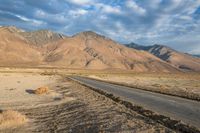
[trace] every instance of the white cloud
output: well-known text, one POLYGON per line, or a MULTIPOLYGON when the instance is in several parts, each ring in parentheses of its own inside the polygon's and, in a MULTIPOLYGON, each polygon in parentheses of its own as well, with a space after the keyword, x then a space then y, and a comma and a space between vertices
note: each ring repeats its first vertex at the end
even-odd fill
MULTIPOLYGON (((31 23, 33 25, 37 25, 37 26, 41 25, 45 25, 46 23, 42 21, 36 19, 30 18, 28 18, 24 16, 10 12, 3 12, 8 14, 14 16, 22 20, 23 21, 25 21, 31 23)), ((2 12, 1 10, 0 12, 2 12)))
POLYGON ((120 14, 121 12, 121 10, 117 7, 113 7, 108 5, 104 5, 102 9, 104 11, 102 12, 109 13, 120 14))
POLYGON ((198 54, 199 56, 200 52, 200 43, 196 44, 196 46, 198 46, 193 49, 188 51, 185 52, 188 52, 192 54, 198 54))
POLYGON ((170 12, 176 9, 177 9, 187 1, 183 0, 168 0, 171 2, 165 9, 164 8, 165 12, 170 12))
POLYGON ((39 9, 40 10, 36 10, 34 14, 34 15, 37 19, 41 19, 48 22, 51 22, 59 24, 64 24, 66 21, 66 17, 63 13, 57 14, 51 14, 43 11, 39 9))
POLYGON ((107 20, 109 18, 105 15, 101 15, 98 17, 102 20, 107 20))
POLYGON ((181 19, 187 21, 188 20, 189 21, 194 19, 190 16, 183 15, 178 17, 181 19))
POLYGON ((14 15, 24 21, 30 22, 36 25, 41 25, 45 24, 45 22, 33 19, 30 19, 20 15, 14 15))
POLYGON ((85 5, 93 3, 93 0, 67 0, 67 2, 70 2, 77 5, 85 5))
POLYGON ((121 14, 122 12, 119 6, 112 6, 101 3, 99 3, 95 4, 96 8, 99 9, 104 13, 108 13, 117 14, 121 14))
POLYGON ((69 11, 69 14, 73 16, 74 17, 81 16, 79 15, 84 15, 88 13, 88 11, 83 9, 76 9, 78 10, 73 10, 69 11))
POLYGON ((169 24, 172 20, 171 16, 168 14, 164 14, 166 15, 162 15, 157 18, 155 22, 153 27, 151 28, 154 28, 155 31, 155 27, 157 29, 162 28, 168 25, 169 25, 169 24))
POLYGON ((45 17, 47 15, 44 11, 40 10, 36 10, 35 15, 35 16, 40 18, 41 17, 45 17))
POLYGON ((136 13, 141 15, 145 15, 146 14, 146 10, 138 5, 136 2, 131 0, 127 0, 126 2, 126 6, 129 8, 130 8, 136 13))

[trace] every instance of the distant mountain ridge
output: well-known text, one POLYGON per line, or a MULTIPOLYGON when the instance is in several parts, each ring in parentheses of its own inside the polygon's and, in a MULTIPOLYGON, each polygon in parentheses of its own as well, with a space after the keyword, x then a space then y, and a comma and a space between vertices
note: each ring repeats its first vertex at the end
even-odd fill
POLYGON ((124 45, 130 48, 133 48, 139 50, 144 50, 148 51, 152 46, 148 46, 140 45, 137 44, 132 42, 133 43, 127 44, 124 45))
POLYGON ((57 41, 61 39, 64 39, 65 37, 64 35, 52 32, 53 31, 45 30, 37 30, 39 31, 27 32, 21 32, 20 34, 28 40, 31 44, 38 45, 43 45, 48 43, 57 41))
POLYGON ((178 68, 185 71, 200 71, 200 59, 198 58, 196 58, 188 54, 182 53, 171 48, 163 45, 159 45, 157 44, 150 46, 144 46, 138 45, 134 43, 130 43, 132 44, 128 44, 125 46, 139 50, 142 50, 147 51, 152 54, 156 56, 164 61, 165 61, 178 68))
POLYGON ((161 45, 145 46, 138 45, 134 43, 129 44, 125 46, 116 42, 113 40, 102 35, 96 33, 92 31, 87 31, 78 33, 72 36, 67 36, 47 30, 42 30, 27 32, 21 29, 12 26, 7 27, 3 26, 4 27, 0 27, 0 66, 20 66, 55 67, 73 68, 84 69, 111 69, 130 70, 138 72, 170 72, 191 71, 200 72, 200 59, 187 54, 182 53, 165 46, 161 45))
POLYGON ((17 28, 13 26, 5 26, 0 28, 5 29, 11 32, 12 33, 20 35, 25 38, 28 42, 28 43, 39 46, 42 45, 52 42, 59 41, 57 40, 63 39, 67 36, 57 33, 53 32, 49 30, 40 30, 27 32, 27 31, 17 28))
POLYGON ((17 28, 13 27, 0 27, 0 62, 1 66, 32 66, 59 67, 69 68, 90 69, 109 69, 130 70, 138 72, 179 72, 180 70, 172 66, 168 63, 163 61, 151 54, 147 52, 137 50, 128 48, 118 43, 113 40, 101 35, 91 31, 82 32, 70 37, 66 36, 56 33, 47 31, 39 30, 40 31, 27 32, 17 28))
POLYGON ((193 54, 194 57, 196 57, 200 58, 200 55, 195 55, 193 54))

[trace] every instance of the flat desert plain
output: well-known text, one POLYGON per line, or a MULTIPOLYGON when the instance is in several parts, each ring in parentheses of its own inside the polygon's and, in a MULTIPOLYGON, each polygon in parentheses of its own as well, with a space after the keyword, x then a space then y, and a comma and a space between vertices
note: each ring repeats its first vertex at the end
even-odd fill
POLYGON ((19 73, 11 72, 13 73, 4 72, 0 74, 0 132, 5 133, 21 133, 40 132, 44 133, 53 132, 74 132, 72 133, 81 132, 123 132, 127 133, 138 132, 144 133, 145 132, 151 133, 156 132, 172 132, 171 130, 145 117, 140 115, 135 112, 124 107, 123 105, 116 103, 110 99, 72 81, 64 76, 54 75, 47 75, 36 73, 19 73), (48 89, 44 94, 35 94, 34 90, 40 87, 47 87, 48 89))

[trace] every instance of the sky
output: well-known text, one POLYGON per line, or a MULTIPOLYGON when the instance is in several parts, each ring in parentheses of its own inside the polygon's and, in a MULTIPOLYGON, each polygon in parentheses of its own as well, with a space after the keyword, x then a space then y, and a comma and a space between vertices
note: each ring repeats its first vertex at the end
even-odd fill
POLYGON ((91 30, 98 33, 106 36, 120 43, 128 43, 133 42, 144 45, 163 44, 171 47, 177 50, 194 54, 200 54, 200 0, 0 0, 0 25, 11 25, 28 30, 48 29, 68 35, 73 35, 79 32, 91 30))

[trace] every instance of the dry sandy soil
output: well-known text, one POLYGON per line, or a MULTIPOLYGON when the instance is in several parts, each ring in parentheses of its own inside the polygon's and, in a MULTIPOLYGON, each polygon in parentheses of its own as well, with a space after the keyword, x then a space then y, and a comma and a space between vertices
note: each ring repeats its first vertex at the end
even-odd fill
POLYGON ((200 74, 189 73, 181 74, 150 74, 135 73, 131 74, 99 74, 89 75, 89 77, 97 79, 115 82, 120 83, 142 89, 153 91, 170 94, 180 96, 197 100, 197 99, 200 100, 200 74))
POLYGON ((0 132, 6 133, 10 133, 45 132, 45 133, 52 132, 74 132, 72 133, 81 132, 123 132, 127 133, 131 132, 139 132, 143 133, 148 132, 173 132, 168 129, 140 115, 135 112, 128 109, 123 106, 89 89, 67 79, 59 76, 42 75, 38 74, 16 73, 0 73, 0 110, 4 111, 7 110, 13 110, 18 112, 22 115, 25 115, 27 122, 23 124, 19 125, 12 126, 7 123, 8 125, 3 128, 0 125, 0 132), (48 86, 50 90, 47 94, 40 95, 36 95, 30 92, 35 89, 42 86, 48 86))

